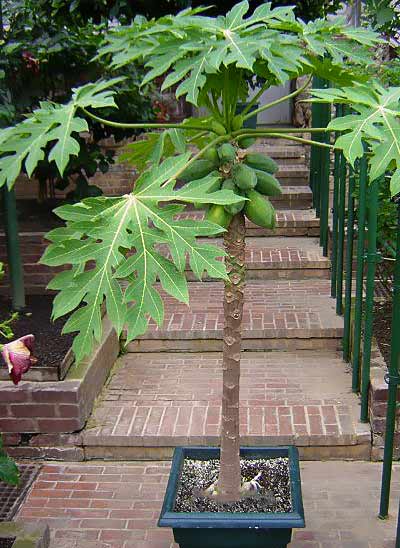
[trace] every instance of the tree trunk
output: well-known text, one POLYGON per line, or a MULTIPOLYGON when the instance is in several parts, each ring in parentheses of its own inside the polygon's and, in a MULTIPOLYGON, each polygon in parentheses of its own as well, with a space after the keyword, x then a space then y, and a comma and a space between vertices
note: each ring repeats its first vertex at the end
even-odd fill
POLYGON ((224 317, 225 321, 223 343, 223 386, 222 409, 221 442, 220 473, 218 483, 218 499, 222 501, 234 501, 240 498, 241 477, 240 470, 239 406, 240 355, 241 351, 241 328, 243 311, 245 280, 245 222, 243 213, 239 213, 233 217, 228 230, 224 236, 224 244, 226 253, 225 262, 229 278, 225 283, 224 300, 224 317))

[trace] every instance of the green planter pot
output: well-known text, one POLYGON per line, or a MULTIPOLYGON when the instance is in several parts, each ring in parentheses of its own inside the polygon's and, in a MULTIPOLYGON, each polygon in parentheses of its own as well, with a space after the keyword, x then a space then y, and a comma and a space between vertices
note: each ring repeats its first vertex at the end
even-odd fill
MULTIPOLYGON (((245 121, 243 125, 245 128, 252 129, 257 129, 257 114, 255 114, 255 115, 249 118, 245 121)), ((239 103, 236 108, 236 113, 237 115, 241 114, 243 110, 247 107, 248 103, 239 103)), ((254 105, 250 108, 249 114, 259 108, 259 104, 258 103, 254 105)))
POLYGON ((260 448, 241 448, 241 456, 248 459, 287 457, 289 461, 289 469, 292 504, 292 511, 288 513, 239 513, 235 514, 224 512, 214 513, 202 512, 194 513, 174 512, 173 510, 183 464, 186 458, 206 460, 219 458, 219 448, 197 447, 176 448, 174 453, 169 480, 158 525, 172 528, 175 541, 182 548, 285 548, 291 540, 292 528, 303 528, 305 524, 302 500, 298 452, 296 447, 286 447, 260 448))

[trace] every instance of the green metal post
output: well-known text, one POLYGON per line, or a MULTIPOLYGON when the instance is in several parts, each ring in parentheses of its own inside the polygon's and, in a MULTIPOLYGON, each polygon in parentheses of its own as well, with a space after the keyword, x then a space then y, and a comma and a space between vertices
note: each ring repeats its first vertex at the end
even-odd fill
POLYGON ((15 191, 3 188, 3 198, 5 222, 5 226, 7 249, 8 263, 10 278, 10 282, 12 293, 12 305, 14 310, 22 310, 25 306, 25 296, 23 274, 23 270, 20 252, 18 229, 15 191))
POLYGON ((353 392, 358 392, 359 388, 360 353, 361 343, 362 316, 363 304, 363 283, 364 277, 363 273, 364 265, 365 220, 366 212, 366 194, 368 182, 367 179, 367 160, 365 154, 360 161, 359 184, 359 195, 357 213, 357 224, 358 228, 357 235, 357 255, 356 278, 355 312, 354 323, 353 363, 352 372, 352 388, 353 392))
POLYGON ((332 233, 331 266, 331 295, 334 299, 336 296, 337 272, 337 252, 338 230, 338 215, 339 193, 339 180, 340 158, 340 152, 335 150, 334 157, 334 189, 333 196, 332 219, 332 233))
POLYGON ((353 272, 353 249, 354 227, 354 198, 355 176, 354 170, 350 166, 349 171, 348 205, 347 210, 347 234, 346 257, 345 280, 345 296, 344 319, 343 350, 343 359, 347 362, 349 362, 350 356, 350 341, 351 319, 352 276, 353 272))
POLYGON ((361 411, 360 418, 361 422, 368 422, 369 413, 368 410, 368 402, 370 379, 370 367, 372 340, 374 297, 374 288, 375 282, 376 264, 379 258, 376 247, 377 237, 377 221, 379 205, 378 197, 379 193, 379 180, 374 180, 369 187, 368 216, 368 250, 366 256, 367 271, 366 278, 365 313, 363 353, 361 377, 361 411))
POLYGON ((342 315, 343 313, 343 276, 344 248, 346 216, 346 187, 347 165, 343 153, 341 153, 339 164, 339 188, 338 211, 338 241, 337 245, 338 249, 337 253, 336 278, 337 280, 336 285, 336 310, 337 314, 342 315))
MULTIPOLYGON (((322 162, 321 154, 322 152, 321 147, 317 146, 312 146, 311 150, 310 167, 310 184, 313 194, 313 206, 316 210, 317 217, 320 217, 321 201, 321 191, 320 184, 321 186, 322 162)), ((320 127, 324 119, 324 110, 330 109, 329 105, 325 105, 317 103, 312 103, 312 127, 320 127)), ((317 89, 328 87, 328 82, 317 76, 313 78, 313 88, 317 89)), ((322 137, 316 134, 315 139, 317 141, 323 141, 322 137)))
POLYGON ((396 412, 397 392, 400 381, 399 375, 400 345, 400 338, 399 334, 400 328, 400 195, 397 199, 398 213, 396 255, 396 260, 394 269, 393 286, 392 314, 391 335, 391 351, 389 371, 385 378, 388 385, 388 399, 386 417, 385 439, 383 463, 379 517, 384 520, 388 515, 393 455, 393 447, 396 418, 396 412))
MULTIPOLYGON (((322 148, 320 152, 321 170, 320 169, 321 179, 320 183, 321 187, 320 210, 320 244, 323 249, 323 255, 327 257, 328 251, 328 232, 329 210, 330 172, 330 149, 326 148, 322 148)), ((331 118, 331 107, 328 103, 327 105, 322 105, 321 127, 327 127, 331 118)), ((325 143, 330 143, 330 132, 322 135, 321 141, 325 143)))

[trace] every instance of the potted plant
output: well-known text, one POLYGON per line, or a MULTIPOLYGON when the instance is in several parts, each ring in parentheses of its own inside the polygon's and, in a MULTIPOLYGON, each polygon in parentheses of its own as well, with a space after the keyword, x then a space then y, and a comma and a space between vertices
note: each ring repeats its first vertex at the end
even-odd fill
MULTIPOLYGON (((210 18, 199 9, 191 9, 156 20, 137 18, 132 25, 111 31, 99 53, 118 69, 139 60, 148 69, 143 84, 166 73, 164 88, 178 84, 176 95, 209 110, 208 116, 184 120, 181 124, 126 124, 102 118, 101 109, 114 106, 112 86, 119 82, 118 78, 77 87, 67 105, 44 103, 25 121, 0 133, 0 183, 11 187, 23 164, 29 174, 47 151, 61 173, 80 146, 75 135, 87 129, 84 115, 110 127, 148 130, 146 138, 129 145, 123 159, 142 171, 129 194, 118 197, 95 197, 58 208, 55 213, 67 224, 48 233, 50 244, 41 261, 50 266, 70 265, 68 269, 57 274, 49 287, 59 292, 54 301, 53 318, 72 312, 63 332, 78 332, 72 345, 78 362, 88 355, 101 334, 101 311, 104 307, 119 336, 125 327, 127 342, 146 332, 150 318, 162 325, 163 303, 159 288, 187 304, 189 297, 185 269, 188 264, 199 280, 205 273, 224 282, 223 394, 220 448, 177 449, 159 525, 173 527, 180 546, 284 546, 289 542, 292 527, 304 526, 297 454, 295 448, 240 448, 239 427, 239 393, 241 330, 245 280, 245 218, 261 226, 273 228, 276 216, 268 197, 281 192, 274 160, 247 150, 257 137, 278 137, 303 143, 342 149, 351 164, 364 153, 363 141, 369 148, 370 175, 373 180, 389 166, 394 171, 393 192, 399 191, 400 132, 389 133, 394 124, 398 124, 400 89, 384 90, 377 82, 358 83, 364 65, 371 62, 369 49, 379 38, 365 29, 348 28, 340 21, 319 20, 308 24, 294 18, 292 7, 271 8, 271 4, 262 4, 249 16, 247 0, 236 5, 225 17, 210 18), (313 92, 316 101, 348 103, 356 113, 334 120, 328 128, 344 132, 335 145, 302 137, 302 131, 291 128, 253 130, 243 126, 252 113, 236 115, 237 101, 247 98, 249 85, 255 77, 265 78, 264 90, 302 74, 319 75, 346 87, 313 92), (186 205, 207 208, 206 218, 201 221, 181 217, 186 205), (223 233, 225 251, 197 239, 223 233), (198 478, 181 481, 178 475, 191 473, 198 470, 198 478), (179 488, 191 484, 192 490, 184 501, 179 488), (230 541, 225 540, 227 528, 231 530, 230 541), (272 489, 277 473, 281 481, 272 489)), ((301 89, 258 109, 263 111, 300 93, 301 89)), ((325 132, 326 128, 313 128, 313 132, 325 132)))

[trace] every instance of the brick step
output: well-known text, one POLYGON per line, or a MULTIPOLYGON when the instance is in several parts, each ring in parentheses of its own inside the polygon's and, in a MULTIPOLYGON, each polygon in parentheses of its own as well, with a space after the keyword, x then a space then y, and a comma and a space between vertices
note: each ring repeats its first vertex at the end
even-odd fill
POLYGON ((260 143, 259 142, 248 149, 254 152, 259 152, 267 155, 271 157, 276 160, 280 164, 284 165, 291 164, 304 164, 306 156, 305 152, 305 148, 302 146, 290 146, 290 147, 279 145, 271 145, 260 143))
POLYGON ((283 191, 281 195, 275 197, 271 197, 270 199, 276 209, 283 209, 300 210, 307 209, 312 207, 312 193, 309 186, 293 185, 282 185, 282 189, 283 191))
MULTIPOLYGON (((330 297, 330 280, 314 280, 298 281, 276 280, 254 281, 248 282, 245 293, 245 305, 243 319, 243 334, 242 349, 247 350, 264 350, 281 349, 286 350, 323 348, 336 349, 340 347, 343 330, 343 321, 335 312, 335 303, 330 297)), ((130 343, 127 348, 129 352, 177 351, 203 352, 218 351, 222 348, 223 322, 223 282, 191 282, 189 286, 190 296, 190 307, 178 302, 170 296, 165 295, 165 323, 160 330, 152 320, 148 330, 144 335, 130 343)))
MULTIPOLYGON (((221 412, 220 408, 222 384, 221 353, 199 353, 195 354, 177 353, 124 355, 118 360, 112 377, 95 408, 88 427, 81 435, 86 458, 125 459, 167 459, 173 448, 180 445, 215 445, 219 443, 221 412)), ((339 354, 323 350, 317 353, 308 351, 290 352, 243 352, 241 366, 241 445, 278 445, 295 444, 301 447, 303 458, 347 458, 368 459, 370 452, 370 434, 368 426, 357 423, 358 400, 348 387, 348 374, 339 354)))
MULTIPOLYGON (((246 255, 247 279, 284 279, 329 278, 330 274, 330 260, 323 256, 318 239, 301 237, 287 239, 280 237, 270 237, 266 238, 256 237, 248 237, 246 243, 246 255)), ((221 237, 220 239, 206 239, 202 242, 223 246, 221 237)), ((188 266, 186 275, 188 280, 196 281, 197 279, 188 266)), ((165 246, 159 246, 165 255, 170 257, 169 249, 165 246)), ((205 275, 203 279, 209 281, 213 279, 205 275)))
POLYGON ((280 165, 279 170, 276 175, 282 186, 307 186, 309 183, 309 168, 303 164, 295 165, 289 164, 291 165, 280 165))
MULTIPOLYGON (((275 230, 266 229, 258 226, 246 219, 246 233, 248 237, 259 236, 319 236, 319 218, 316 217, 315 210, 310 209, 300 210, 285 210, 281 209, 276 212, 277 221, 275 230)), ((184 213, 177 216, 180 218, 203 219, 205 213, 200 210, 189 210, 184 213)))

